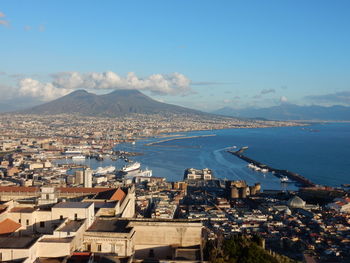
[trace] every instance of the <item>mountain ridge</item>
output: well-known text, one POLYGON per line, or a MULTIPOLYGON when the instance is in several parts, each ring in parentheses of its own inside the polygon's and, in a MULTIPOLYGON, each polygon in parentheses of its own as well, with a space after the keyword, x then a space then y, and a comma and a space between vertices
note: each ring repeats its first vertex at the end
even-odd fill
POLYGON ((212 112, 213 114, 217 114, 225 116, 247 118, 261 118, 273 120, 281 120, 285 121, 296 120, 323 120, 346 121, 350 120, 350 107, 338 105, 330 106, 321 106, 319 105, 301 106, 295 104, 285 103, 280 105, 276 106, 261 108, 255 108, 235 109, 231 107, 224 107, 219 109, 212 112))
POLYGON ((137 90, 115 90, 107 94, 97 95, 84 90, 77 90, 64 96, 49 102, 23 110, 20 110, 15 113, 26 114, 48 115, 63 114, 79 114, 87 116, 119 116, 134 113, 152 114, 161 113, 183 114, 208 115, 212 115, 212 114, 171 104, 163 103, 155 100, 137 90))

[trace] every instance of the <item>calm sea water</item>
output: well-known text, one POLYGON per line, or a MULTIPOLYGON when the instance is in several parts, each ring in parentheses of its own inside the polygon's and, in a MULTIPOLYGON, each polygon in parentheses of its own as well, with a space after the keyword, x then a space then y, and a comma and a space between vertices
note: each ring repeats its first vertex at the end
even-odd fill
MULTIPOLYGON (((163 140, 163 138, 152 138, 138 142, 134 145, 130 144, 120 144, 115 149, 141 152, 145 155, 132 158, 142 163, 143 168, 153 169, 153 176, 165 177, 170 181, 183 179, 184 168, 194 167, 199 169, 208 167, 213 170, 216 177, 234 180, 243 179, 250 184, 261 182, 263 189, 296 188, 293 184, 281 185, 279 179, 272 175, 253 171, 247 167, 247 163, 226 152, 227 147, 235 146, 239 147, 246 146, 250 147, 245 154, 254 159, 267 164, 275 168, 286 169, 300 174, 310 179, 315 183, 336 186, 345 183, 350 183, 350 123, 332 123, 328 124, 318 124, 306 127, 290 127, 255 129, 230 129, 184 133, 180 135, 187 136, 215 134, 217 136, 186 139, 170 141, 147 147, 146 143, 163 140)), ((119 168, 124 164, 120 161, 116 162, 109 160, 101 162, 92 160, 88 162, 92 168, 113 164, 119 168)))

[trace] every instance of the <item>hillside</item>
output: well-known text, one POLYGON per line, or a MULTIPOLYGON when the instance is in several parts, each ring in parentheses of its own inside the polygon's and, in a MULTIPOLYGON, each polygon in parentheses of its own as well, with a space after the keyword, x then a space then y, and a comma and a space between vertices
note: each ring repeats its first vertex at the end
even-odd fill
POLYGON ((18 111, 18 113, 27 114, 49 115, 60 114, 79 114, 87 116, 119 116, 132 113, 153 114, 159 113, 184 114, 204 114, 202 112, 174 105, 159 102, 151 98, 136 90, 116 90, 108 94, 98 95, 82 90, 77 90, 67 95, 52 101, 24 110, 18 111))

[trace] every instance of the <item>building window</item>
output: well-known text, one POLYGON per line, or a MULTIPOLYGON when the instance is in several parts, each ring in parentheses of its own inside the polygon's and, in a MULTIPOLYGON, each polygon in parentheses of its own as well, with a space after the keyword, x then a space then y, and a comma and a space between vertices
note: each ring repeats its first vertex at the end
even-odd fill
POLYGON ((21 225, 21 219, 20 219, 18 221, 21 225))
POLYGON ((97 244, 97 251, 100 252, 102 251, 102 245, 101 244, 97 244))
POLYGON ((60 215, 60 220, 63 220, 63 215, 60 215))
POLYGON ((41 221, 40 223, 40 227, 43 228, 45 227, 45 222, 41 221))
POLYGON ((78 216, 76 212, 75 214, 75 220, 79 219, 78 218, 78 216))
POLYGON ((110 244, 111 248, 111 253, 115 253, 116 252, 115 249, 115 244, 110 244))
POLYGON ((86 245, 86 251, 91 251, 91 244, 89 243, 87 244, 86 245))
POLYGON ((29 220, 27 218, 26 223, 26 225, 29 225, 29 220))

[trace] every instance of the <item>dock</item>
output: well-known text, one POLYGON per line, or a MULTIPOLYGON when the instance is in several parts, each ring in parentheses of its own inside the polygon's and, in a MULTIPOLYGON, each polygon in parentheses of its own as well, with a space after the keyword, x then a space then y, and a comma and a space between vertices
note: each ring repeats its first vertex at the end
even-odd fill
POLYGON ((310 180, 296 173, 286 170, 277 169, 252 159, 244 155, 243 156, 244 149, 241 149, 237 151, 226 151, 249 163, 251 163, 258 167, 263 169, 267 169, 269 172, 273 172, 276 176, 280 177, 281 176, 287 176, 289 179, 298 183, 304 187, 314 187, 317 185, 310 180))
POLYGON ((209 137, 216 136, 216 134, 210 134, 206 135, 199 135, 183 137, 178 137, 166 139, 159 141, 151 142, 144 145, 146 146, 151 146, 159 144, 166 142, 178 140, 188 139, 199 138, 209 137))

